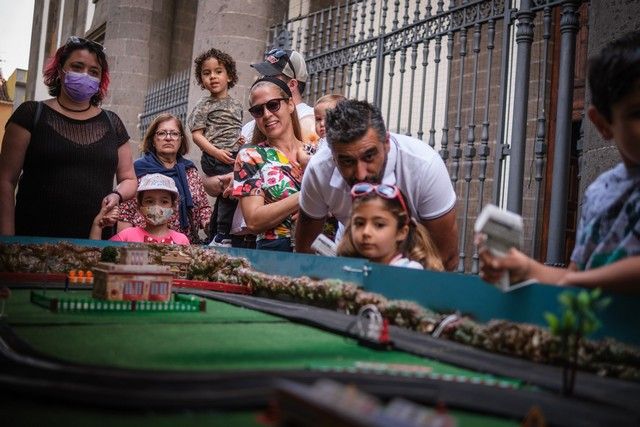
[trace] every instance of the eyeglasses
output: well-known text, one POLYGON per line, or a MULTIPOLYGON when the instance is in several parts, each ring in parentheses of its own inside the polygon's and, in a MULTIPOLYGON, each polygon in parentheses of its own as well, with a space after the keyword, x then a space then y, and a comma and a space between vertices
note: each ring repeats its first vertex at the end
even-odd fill
POLYGON ((257 119, 263 117, 264 113, 264 107, 272 113, 276 112, 280 109, 281 101, 288 101, 290 98, 274 98, 262 104, 257 104, 249 108, 248 110, 253 117, 257 119))
POLYGON ((166 131, 162 130, 160 131, 156 131, 155 134, 156 137, 163 139, 169 136, 170 139, 177 139, 182 135, 180 132, 174 131, 166 131))
POLYGON ((381 197, 390 200, 397 199, 403 209, 407 214, 406 223, 409 223, 410 217, 410 213, 403 197, 398 187, 392 185, 382 184, 378 185, 366 182, 363 182, 354 184, 351 190, 352 200, 374 192, 381 197))
POLYGON ((297 79, 296 74, 295 68, 291 62, 289 54, 284 50, 277 48, 275 48, 268 52, 266 56, 274 56, 275 58, 280 59, 281 57, 286 55, 286 59, 293 73, 293 79, 297 79))
POLYGON ((75 36, 70 36, 67 40, 66 44, 69 45, 90 46, 95 50, 102 53, 105 51, 104 46, 92 40, 87 39, 75 36))

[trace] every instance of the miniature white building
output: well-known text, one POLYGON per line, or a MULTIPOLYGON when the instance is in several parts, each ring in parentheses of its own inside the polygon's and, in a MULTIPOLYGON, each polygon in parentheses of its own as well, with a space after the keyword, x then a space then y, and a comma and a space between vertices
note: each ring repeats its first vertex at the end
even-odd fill
POLYGON ((108 300, 142 301, 146 300, 153 301, 167 301, 171 298, 173 274, 169 266, 153 265, 148 265, 148 249, 143 247, 126 247, 121 250, 120 264, 102 262, 93 270, 94 278, 93 297, 108 300))

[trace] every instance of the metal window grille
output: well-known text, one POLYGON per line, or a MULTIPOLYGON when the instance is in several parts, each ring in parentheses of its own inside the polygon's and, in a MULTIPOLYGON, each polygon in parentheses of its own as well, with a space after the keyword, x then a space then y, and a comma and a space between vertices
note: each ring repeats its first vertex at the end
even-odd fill
POLYGON ((149 125, 158 114, 163 113, 170 113, 176 116, 184 123, 186 123, 189 86, 190 70, 186 69, 163 80, 157 82, 151 86, 145 98, 144 105, 144 111, 139 117, 139 124, 140 138, 142 139, 149 125))
POLYGON ((457 209, 459 230, 460 272, 478 273, 478 254, 473 242, 473 223, 483 205, 492 202, 522 214, 525 221, 525 252, 536 256, 540 241, 540 230, 548 140, 551 132, 555 134, 553 193, 551 199, 548 261, 555 262, 562 245, 568 184, 565 174, 571 142, 573 79, 579 0, 394 0, 361 0, 357 1, 339 1, 330 7, 302 16, 291 18, 271 28, 267 47, 292 48, 304 54, 309 74, 304 96, 309 105, 326 93, 340 93, 349 98, 368 100, 379 107, 390 131, 416 137, 436 149, 447 164, 458 199, 457 209), (550 100, 551 60, 556 46, 560 46, 557 97, 550 100), (549 113, 552 102, 557 111, 554 129, 549 129, 549 113), (560 21, 552 19, 557 9, 560 21))

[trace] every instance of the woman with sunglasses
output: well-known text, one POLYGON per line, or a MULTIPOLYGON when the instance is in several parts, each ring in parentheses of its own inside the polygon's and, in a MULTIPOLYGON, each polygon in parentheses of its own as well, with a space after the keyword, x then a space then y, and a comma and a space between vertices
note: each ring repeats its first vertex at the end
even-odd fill
POLYGON ((304 151, 299 121, 296 113, 291 91, 285 83, 275 77, 263 77, 254 83, 250 91, 250 113, 255 119, 256 127, 250 144, 239 151, 234 168, 234 186, 233 195, 239 198, 240 207, 249 231, 257 235, 256 245, 257 249, 267 249, 281 251, 292 251, 291 237, 294 220, 293 215, 298 211, 298 199, 303 169, 309 157, 304 151))
POLYGON ((123 201, 133 197, 137 189, 128 134, 122 122, 115 113, 101 109, 100 105, 106 94, 109 82, 108 64, 102 46, 94 42, 72 36, 49 61, 44 71, 44 82, 53 98, 40 102, 28 101, 20 105, 8 121, 0 155, 0 234, 84 238, 90 230, 95 213, 105 207, 110 210, 123 201), (18 192, 14 200, 14 191, 19 182, 18 192), (118 185, 113 188, 114 174, 118 185))
POLYGON ((402 267, 442 271, 444 267, 438 252, 425 227, 410 217, 403 194, 398 187, 384 184, 358 183, 352 187, 351 194, 353 200, 351 217, 337 251, 338 255, 365 258, 373 262, 402 267))
MULTIPOLYGON (((212 209, 209 203, 202 179, 194 163, 184 157, 188 153, 189 146, 182 122, 179 118, 171 114, 164 113, 155 117, 147 129, 142 144, 142 156, 133 163, 138 182, 146 175, 159 173, 173 179, 179 194, 176 213, 170 218, 168 223, 170 229, 186 235, 192 244, 202 243, 199 231, 206 231, 211 217, 212 209)), ((120 215, 118 225, 118 232, 131 226, 145 228, 147 221, 140 211, 134 198, 120 205, 120 215)))

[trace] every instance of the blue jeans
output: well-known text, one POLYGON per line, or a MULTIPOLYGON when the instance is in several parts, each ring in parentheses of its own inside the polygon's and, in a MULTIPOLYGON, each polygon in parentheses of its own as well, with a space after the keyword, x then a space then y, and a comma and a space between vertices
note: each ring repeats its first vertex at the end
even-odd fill
POLYGON ((256 242, 256 249, 260 249, 276 251, 289 252, 293 251, 290 238, 278 238, 276 239, 261 239, 256 242))

